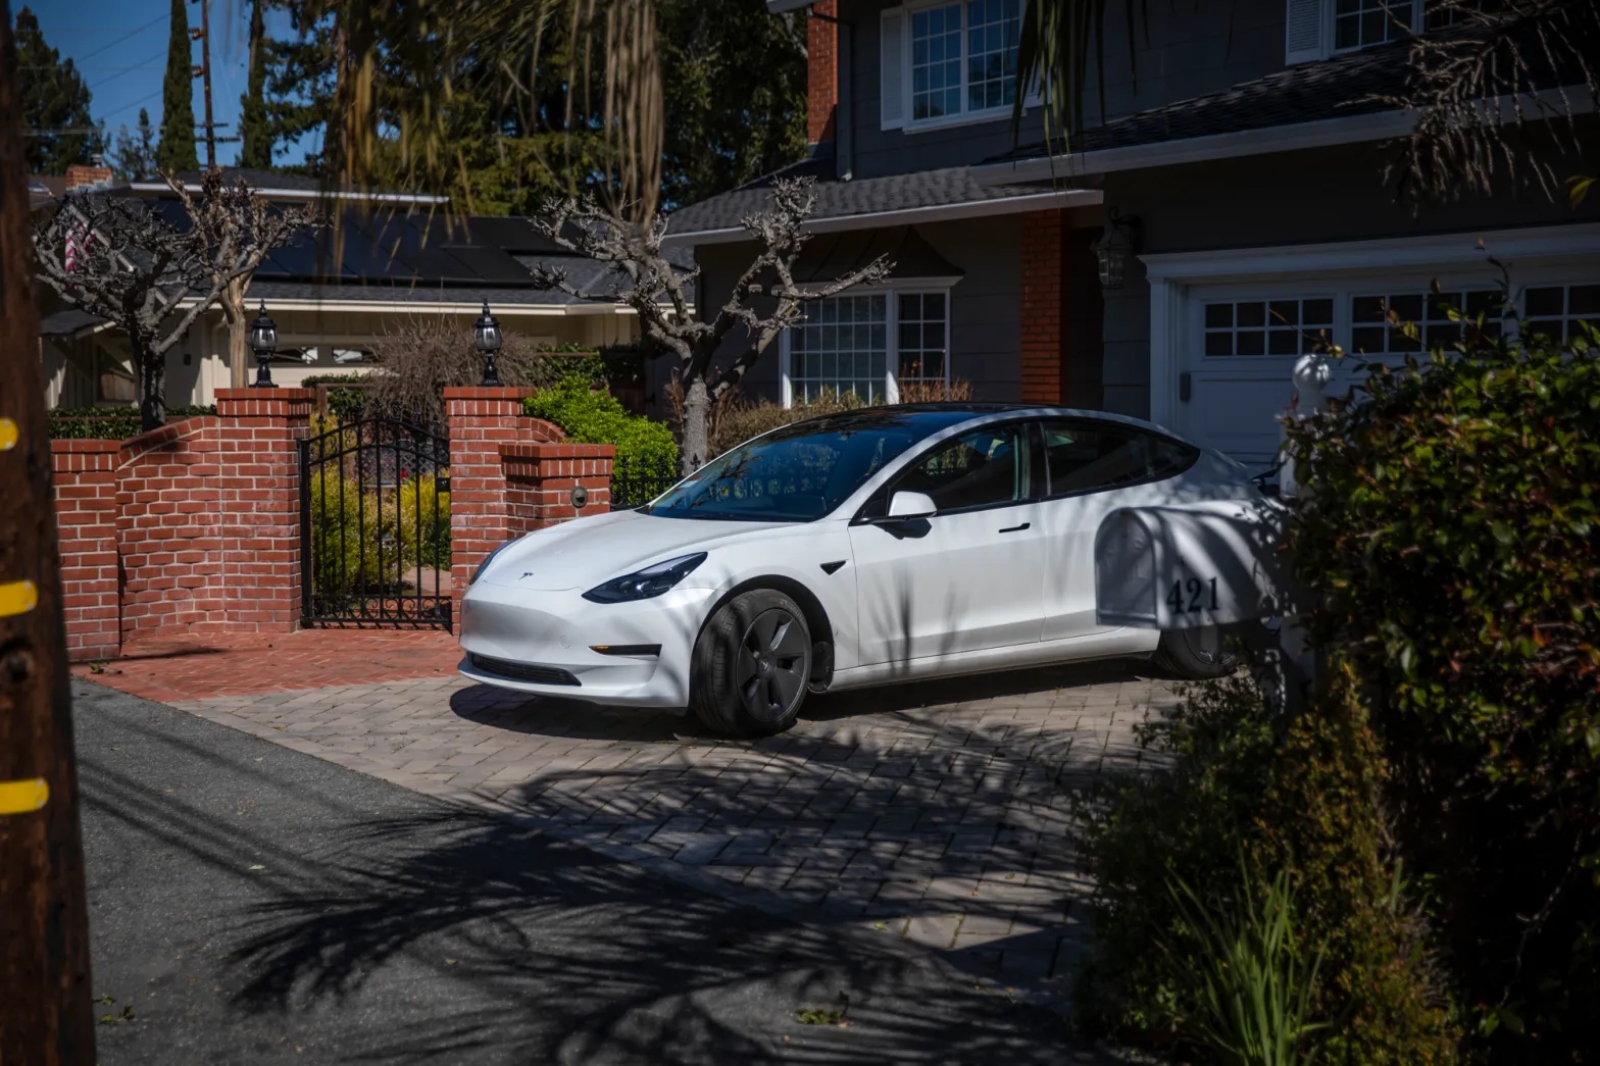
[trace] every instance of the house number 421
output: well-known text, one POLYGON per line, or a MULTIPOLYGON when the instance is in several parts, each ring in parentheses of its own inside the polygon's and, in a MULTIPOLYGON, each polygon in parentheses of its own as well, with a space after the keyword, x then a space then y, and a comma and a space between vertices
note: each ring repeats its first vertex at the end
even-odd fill
POLYGON ((1165 601, 1169 608, 1176 614, 1199 613, 1205 610, 1216 611, 1218 607, 1217 578, 1212 576, 1207 583, 1197 578, 1191 578, 1174 582, 1165 601))

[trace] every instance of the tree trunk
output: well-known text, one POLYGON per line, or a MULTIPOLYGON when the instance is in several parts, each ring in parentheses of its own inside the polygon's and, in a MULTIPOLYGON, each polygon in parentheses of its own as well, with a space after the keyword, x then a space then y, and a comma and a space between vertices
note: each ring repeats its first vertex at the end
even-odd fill
POLYGON ((686 477, 701 467, 706 461, 709 448, 708 429, 710 402, 709 392, 703 378, 697 378, 689 382, 685 391, 682 432, 681 474, 686 477))
POLYGON ((146 432, 165 425, 167 407, 164 397, 164 380, 165 360, 164 355, 156 355, 147 351, 139 351, 135 349, 135 361, 139 368, 141 404, 141 430, 146 432))
POLYGON ((0 1063, 75 1066, 96 1062, 83 864, 57 529, 50 488, 51 448, 47 435, 41 360, 37 354, 38 306, 31 273, 34 252, 25 182, 21 97, 9 2, 0 0, 0 679, 0 781, 6 788, 0 807, 0 1063))
POLYGON ((228 362, 230 370, 230 385, 234 388, 243 388, 249 385, 250 353, 248 344, 249 320, 245 305, 246 279, 235 279, 220 293, 219 302, 229 334, 228 362))

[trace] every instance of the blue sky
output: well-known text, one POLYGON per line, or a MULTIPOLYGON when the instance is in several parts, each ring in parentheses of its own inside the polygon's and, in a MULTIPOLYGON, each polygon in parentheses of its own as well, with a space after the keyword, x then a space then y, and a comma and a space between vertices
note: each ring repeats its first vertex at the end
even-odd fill
MULTIPOLYGON (((107 134, 114 137, 121 125, 136 126, 140 107, 148 108, 152 123, 159 128, 162 118, 162 90, 169 34, 170 0, 29 0, 25 3, 12 0, 13 12, 27 5, 38 18, 46 43, 74 61, 91 89, 93 118, 105 122, 107 134)), ((219 134, 236 136, 240 102, 247 80, 248 7, 245 0, 204 0, 210 4, 213 120, 231 124, 219 134)), ((268 12, 268 33, 285 37, 289 32, 287 16, 281 12, 268 12)), ((218 161, 225 165, 234 161, 239 145, 230 143, 217 145, 218 161)), ((203 121, 202 81, 194 80, 195 121, 203 121)), ((200 3, 187 3, 190 28, 200 25, 200 3)), ((298 162, 304 152, 295 151, 275 158, 278 163, 298 162)), ((200 65, 201 42, 192 42, 193 65, 200 65)), ((204 142, 199 143, 199 156, 204 164, 204 142)))

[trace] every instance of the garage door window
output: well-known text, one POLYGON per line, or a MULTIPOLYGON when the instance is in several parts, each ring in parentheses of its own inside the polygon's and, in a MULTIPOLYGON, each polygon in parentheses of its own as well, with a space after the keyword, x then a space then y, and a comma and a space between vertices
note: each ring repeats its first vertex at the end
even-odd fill
POLYGON ((1333 298, 1320 297, 1214 302, 1204 305, 1204 353, 1209 357, 1280 355, 1299 355, 1316 349, 1333 325, 1333 298))
POLYGON ((1442 294, 1406 292, 1353 296, 1351 302, 1351 351, 1370 355, 1387 355, 1417 353, 1436 346, 1447 347, 1461 339, 1463 325, 1458 321, 1450 321, 1450 311, 1455 308, 1474 320, 1481 315, 1485 318, 1485 332, 1497 337, 1502 327, 1503 299, 1499 289, 1448 291, 1442 294), (1401 324, 1412 323, 1417 327, 1417 337, 1408 337, 1400 326, 1388 324, 1387 317, 1392 310, 1401 324))
POLYGON ((1600 284, 1532 287, 1526 290, 1522 328, 1525 333, 1539 333, 1556 340, 1568 341, 1578 337, 1577 323, 1582 320, 1600 329, 1600 284))

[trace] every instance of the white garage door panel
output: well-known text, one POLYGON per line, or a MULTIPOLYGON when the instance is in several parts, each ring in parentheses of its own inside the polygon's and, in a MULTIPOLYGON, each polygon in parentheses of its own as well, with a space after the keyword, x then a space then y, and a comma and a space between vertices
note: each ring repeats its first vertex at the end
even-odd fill
POLYGON ((1292 363, 1273 364, 1234 371, 1197 371, 1192 374, 1190 401, 1182 405, 1187 435, 1198 443, 1223 451, 1239 461, 1252 464, 1272 462, 1280 440, 1280 429, 1276 417, 1288 408, 1292 393, 1290 374, 1292 363))

